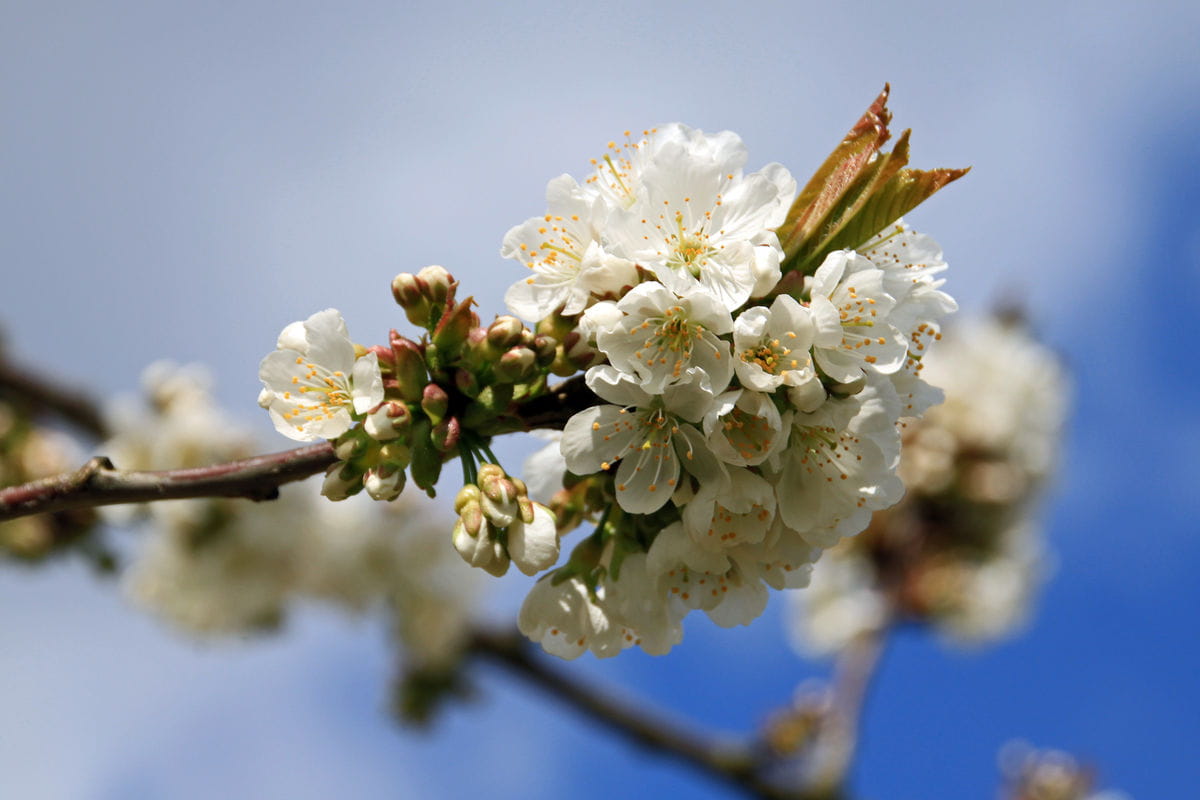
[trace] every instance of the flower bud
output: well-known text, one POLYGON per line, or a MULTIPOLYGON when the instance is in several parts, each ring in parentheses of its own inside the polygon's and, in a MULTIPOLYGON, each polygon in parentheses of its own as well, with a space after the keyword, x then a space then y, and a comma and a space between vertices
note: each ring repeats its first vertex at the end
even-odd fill
POLYGON ((519 519, 526 524, 534 523, 535 504, 525 493, 519 493, 517 499, 517 504, 519 511, 519 519))
POLYGON ((507 502, 517 497, 517 491, 515 486, 509 478, 503 468, 496 464, 484 463, 479 466, 477 482, 484 495, 489 497, 496 502, 507 502))
POLYGON ((452 359, 460 353, 472 329, 478 325, 478 317, 471 309, 475 299, 469 298, 447 309, 432 332, 432 342, 438 349, 443 365, 453 363, 452 359))
POLYGON ((539 334, 532 339, 531 348, 535 352, 538 366, 543 368, 551 365, 557 355, 558 341, 552 337, 539 334))
POLYGON ((556 313, 543 318, 535 325, 536 334, 546 335, 561 342, 568 333, 576 329, 577 317, 565 317, 556 313))
POLYGON ((455 524, 452 535, 452 543, 456 550, 469 565, 481 568, 498 578, 506 573, 509 565, 509 557, 498 540, 490 535, 491 531, 484 525, 476 535, 472 535, 468 530, 464 521, 460 518, 455 524))
POLYGON ((440 423, 448 410, 449 402, 449 397, 445 390, 436 384, 430 383, 423 388, 420 403, 422 409, 433 424, 440 423))
POLYGON ((337 438, 334 443, 334 452, 341 461, 349 461, 364 454, 368 448, 368 442, 361 429, 352 428, 337 438))
POLYGON ((411 461, 411 448, 406 441, 394 440, 381 446, 378 455, 378 464, 387 465, 400 469, 407 467, 411 461))
POLYGON ((382 372, 389 372, 394 364, 394 354, 390 348, 380 345, 374 345, 366 349, 368 353, 375 353, 381 368, 382 372))
POLYGON ((587 343, 586 339, 576 331, 572 331, 563 338, 561 346, 551 367, 551 371, 556 375, 563 377, 571 376, 579 371, 587 368, 598 360, 599 353, 587 343))
POLYGON ((503 351, 521 343, 525 329, 524 325, 518 318, 508 315, 496 316, 495 320, 487 329, 486 334, 488 343, 498 350, 503 351))
POLYGON ((431 302, 439 306, 444 306, 448 302, 452 301, 454 292, 458 284, 449 271, 439 265, 430 265, 421 269, 416 276, 424 285, 424 294, 431 302))
POLYGON ((420 278, 409 273, 400 273, 393 280, 391 286, 394 299, 404 310, 407 318, 412 324, 422 327, 428 327, 430 323, 432 312, 431 304, 427 296, 427 286, 420 278))
POLYGON ((339 462, 330 466, 327 470, 320 493, 331 500, 336 501, 344 500, 362 490, 363 486, 362 475, 351 466, 343 462, 339 462))
POLYGON ((481 506, 481 493, 478 487, 473 484, 466 484, 457 494, 454 507, 465 530, 472 536, 478 536, 484 525, 484 518, 481 506))
POLYGON ((468 397, 473 398, 477 397, 480 391, 480 387, 478 379, 472 371, 462 368, 455 370, 454 377, 455 387, 459 392, 468 397))
POLYGON ((401 336, 393 330, 390 336, 390 343, 393 356, 393 371, 397 384, 397 389, 404 400, 408 402, 419 402, 421 398, 421 389, 429 380, 426 364, 419 345, 401 336))
POLYGON ((405 475, 404 470, 383 466, 369 469, 363 479, 364 486, 369 496, 376 500, 383 501, 392 501, 399 497, 405 485, 405 475))
POLYGON ((454 508, 455 512, 459 514, 468 506, 473 503, 478 504, 482 496, 482 494, 478 486, 474 484, 465 484, 458 492, 455 497, 454 508))
POLYGON ((503 354, 495 367, 494 373, 497 380, 503 383, 520 383, 529 380, 536 374, 537 358, 535 352, 525 347, 514 347, 503 354))
POLYGON ((450 416, 434 426, 431 432, 431 440, 435 448, 443 453, 447 453, 457 448, 461 435, 462 429, 460 421, 454 416, 450 416))
POLYGON ((553 565, 559 557, 559 537, 554 514, 547 507, 534 503, 530 510, 529 519, 509 528, 507 553, 523 574, 532 575, 553 565))
POLYGON ((385 402, 369 413, 364 422, 363 427, 367 434, 377 441, 386 442, 405 436, 410 432, 412 423, 412 415, 405 403, 391 402, 385 402))

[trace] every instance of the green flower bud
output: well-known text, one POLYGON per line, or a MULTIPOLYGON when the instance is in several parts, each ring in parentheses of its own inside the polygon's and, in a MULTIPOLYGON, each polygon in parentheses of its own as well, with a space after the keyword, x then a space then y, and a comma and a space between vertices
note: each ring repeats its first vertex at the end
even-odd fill
POLYGON ((392 371, 396 381, 396 389, 406 402, 414 403, 420 401, 422 389, 429 379, 424 357, 418 344, 401 336, 394 329, 390 334, 390 343, 393 356, 393 364, 392 371))
POLYGON ((537 334, 548 336, 560 341, 577 328, 578 316, 565 317, 558 314, 551 314, 538 322, 535 328, 537 334))
POLYGON ((531 348, 535 352, 538 366, 543 368, 548 367, 553 363, 557 354, 558 342, 555 338, 540 334, 535 336, 531 344, 531 348))
POLYGON ((420 403, 422 409, 434 425, 440 423, 446 414, 449 406, 449 396, 441 386, 430 382, 423 388, 420 403))
POLYGON ((360 428, 355 427, 338 437, 334 443, 334 452, 341 461, 349 461, 364 454, 369 446, 367 438, 360 428))
POLYGON ((443 307, 449 302, 453 300, 453 295, 458 283, 446 269, 439 265, 429 265, 419 271, 416 277, 422 282, 424 295, 433 303, 443 307))
POLYGON ((529 380, 536 375, 537 365, 537 357, 533 350, 523 347, 514 347, 503 354, 495 367, 494 373, 497 380, 503 383, 521 383, 529 380))
POLYGON ((457 448, 461 435, 462 429, 461 424, 457 417, 450 416, 434 426, 431 432, 431 440, 436 448, 443 453, 449 453, 457 448))
POLYGON ((427 327, 429 323, 431 310, 429 301, 422 290, 424 284, 416 276, 409 273, 400 273, 392 280, 391 287, 394 299, 405 311, 406 316, 412 324, 422 327, 427 327))
POLYGON ((460 368, 455 371, 454 376, 455 388, 462 394, 468 397, 473 398, 477 397, 480 391, 480 385, 478 379, 474 373, 464 368, 460 368))
POLYGON ((389 442, 381 446, 378 455, 378 464, 387 465, 401 469, 407 467, 411 461, 411 448, 407 442, 398 439, 389 442))
POLYGON ((495 320, 487 329, 486 334, 488 343, 498 350, 506 350, 522 342, 523 336, 526 329, 523 324, 518 318, 508 315, 496 316, 495 320))
POLYGON ((469 297, 467 299, 447 309, 433 330, 432 341, 437 348, 443 365, 449 365, 462 350, 472 329, 478 325, 478 316, 470 310, 475 301, 469 297))
POLYGON ((599 353, 587 343, 585 339, 576 331, 571 331, 562 340, 562 344, 551 367, 553 373, 561 377, 567 377, 587 368, 594 363, 598 361, 599 353))

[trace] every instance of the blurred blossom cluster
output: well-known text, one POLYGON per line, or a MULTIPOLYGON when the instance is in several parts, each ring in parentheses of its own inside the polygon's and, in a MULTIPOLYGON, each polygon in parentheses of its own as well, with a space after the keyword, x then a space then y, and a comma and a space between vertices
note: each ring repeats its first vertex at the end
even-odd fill
MULTIPOLYGON (((142 518, 151 524, 151 534, 124 578, 134 601, 187 632, 208 635, 229 634, 273 628, 281 622, 290 604, 301 598, 320 600, 350 611, 384 610, 410 664, 430 667, 453 660, 464 641, 477 582, 446 547, 442 529, 407 504, 325 503, 310 486, 287 486, 276 500, 267 502, 214 498, 176 500, 104 509, 109 520, 127 522, 142 518)), ((126 402, 111 414, 112 437, 99 450, 127 469, 203 466, 248 456, 259 450, 256 440, 226 417, 209 393, 208 375, 200 368, 158 363, 144 373, 146 403, 126 402)))
MULTIPOLYGON (((23 404, 0 400, 0 486, 14 486, 76 469, 83 460, 83 452, 72 438, 61 432, 36 423, 23 404)), ((85 546, 98 518, 94 509, 84 508, 23 517, 0 523, 0 556, 33 562, 76 544, 85 546)))
POLYGON ((1017 740, 1004 745, 999 757, 999 764, 1006 784, 1002 800, 1129 800, 1127 795, 1118 791, 1094 791, 1096 775, 1091 768, 1078 762, 1071 754, 1056 750, 1035 748, 1025 742, 1017 740))
POLYGON ((396 277, 391 289, 410 321, 428 331, 417 342, 391 331, 387 347, 354 345, 339 314, 331 309, 286 327, 260 367, 260 401, 281 433, 298 440, 331 439, 340 461, 328 470, 322 492, 335 501, 363 491, 377 500, 394 500, 409 480, 431 494, 444 463, 458 458, 464 468, 451 542, 466 562, 499 577, 513 564, 528 575, 541 574, 518 616, 520 630, 553 654, 611 656, 630 646, 662 654, 681 640, 683 617, 698 609, 723 627, 751 623, 766 606, 769 590, 803 587, 821 551, 858 532, 904 493, 900 477, 901 419, 919 417, 940 395, 922 376, 924 353, 957 303, 941 289, 947 265, 935 240, 912 229, 899 217, 966 170, 907 170, 908 131, 889 153, 880 149, 889 136, 886 90, 803 188, 780 163, 747 172, 747 149, 733 132, 707 133, 674 122, 610 144, 582 181, 562 174, 547 185, 545 211, 508 231, 500 252, 528 270, 504 295, 511 314, 484 326, 448 271, 436 266, 396 277), (542 426, 562 429, 561 436, 525 470, 528 484, 498 464, 488 445, 493 436, 542 426), (559 566, 560 538, 586 521, 595 527, 559 566), (551 388, 550 376, 576 378, 551 388))
POLYGON ((944 403, 929 410, 922 420, 907 420, 902 427, 904 443, 899 472, 908 490, 902 503, 875 514, 866 532, 835 547, 817 566, 808 591, 794 594, 794 637, 802 650, 818 654, 837 651, 859 634, 881 629, 892 621, 921 621, 956 641, 981 642, 1008 634, 1026 618, 1035 591, 1049 572, 1048 560, 1036 520, 1037 502, 1054 466, 1068 403, 1069 383, 1057 357, 1033 339, 1017 319, 996 317, 954 327, 924 362, 924 377, 945 391, 944 403))

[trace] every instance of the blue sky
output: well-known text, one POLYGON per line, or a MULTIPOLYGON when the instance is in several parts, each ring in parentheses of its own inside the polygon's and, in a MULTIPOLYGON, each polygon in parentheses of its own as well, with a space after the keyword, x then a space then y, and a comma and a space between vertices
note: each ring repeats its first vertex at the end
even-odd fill
MULTIPOLYGON (((997 647, 964 655, 906 631, 890 646, 868 715, 858 783, 868 797, 988 796, 995 783, 995 751, 1012 736, 1071 750, 1097 765, 1106 782, 1141 798, 1183 796, 1200 782, 1198 589, 1196 369, 1188 346, 1200 336, 1200 167, 1193 136, 1200 119, 1200 8, 1188 3, 1134 4, 830 4, 600 3, 579 7, 484 4, 39 4, 9 8, 0 37, 0 256, 7 278, 0 320, 14 354, 89 387, 98 401, 135 389, 143 366, 164 356, 213 366, 222 403, 281 448, 255 405, 257 364, 284 324, 331 305, 342 310, 356 339, 377 340, 403 321, 386 288, 395 272, 444 263, 492 314, 517 267, 497 256, 504 230, 541 210, 545 181, 563 172, 583 173, 588 158, 620 131, 674 120, 742 134, 755 166, 779 160, 800 176, 810 172, 887 80, 898 129, 911 125, 916 166, 973 165, 975 170, 910 218, 942 243, 964 314, 1016 297, 1075 372, 1076 408, 1058 489, 1047 509, 1048 535, 1060 563, 1028 631, 997 647)), ((126 605, 117 587, 68 564, 0 572, 0 775, 17 796, 56 798, 414 796, 604 796, 643 787, 721 798, 728 794, 588 728, 502 675, 479 670, 479 702, 455 709, 425 738, 399 730, 382 713, 392 664, 382 627, 312 607, 292 615, 286 637, 201 646, 183 639, 126 605)), ((578 661, 569 668, 626 687, 679 713, 727 730, 746 730, 825 665, 802 662, 785 647, 777 603, 753 627, 722 632, 698 618, 670 657, 578 661)), ((510 580, 498 602, 515 602, 523 586, 510 580)))

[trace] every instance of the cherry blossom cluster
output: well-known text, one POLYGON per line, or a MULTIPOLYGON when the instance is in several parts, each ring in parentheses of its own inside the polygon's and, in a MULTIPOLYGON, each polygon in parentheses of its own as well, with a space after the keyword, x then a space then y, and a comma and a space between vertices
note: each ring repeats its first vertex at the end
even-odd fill
POLYGON ((945 402, 903 428, 903 456, 898 471, 908 490, 901 504, 876 514, 867 531, 833 549, 815 568, 811 587, 795 596, 795 639, 802 650, 817 654, 837 651, 861 633, 876 631, 897 619, 927 623, 955 642, 982 643, 1011 633, 1027 616, 1036 590, 1046 576, 1048 560, 1036 520, 1037 503, 1050 476, 1059 442, 1069 393, 1065 375, 1057 357, 1037 341, 1016 320, 990 319, 951 328, 944 342, 926 362, 925 374, 945 390, 945 402))
POLYGON ((886 90, 803 188, 779 163, 748 172, 746 149, 738 136, 669 124, 610 144, 582 181, 565 174, 548 182, 545 212, 509 230, 500 251, 528 270, 504 295, 510 315, 484 325, 441 266, 396 276, 392 295, 423 334, 413 339, 392 331, 387 346, 354 345, 338 312, 330 309, 286 328, 261 366, 261 401, 280 431, 296 440, 330 439, 339 460, 326 474, 323 494, 336 501, 363 490, 377 500, 393 500, 410 479, 431 495, 445 462, 458 458, 464 471, 451 541, 466 562, 499 576, 513 563, 527 575, 542 573, 519 614, 520 630, 557 656, 612 655, 631 645, 662 654, 680 641, 684 615, 699 608, 721 625, 747 624, 762 612, 770 590, 803 587, 822 550, 866 528, 872 514, 901 498, 899 421, 920 415, 940 394, 920 377, 923 354, 956 302, 941 289, 946 265, 937 244, 899 218, 964 170, 907 170, 908 132, 887 152, 886 90), (494 436, 540 428, 562 432, 527 468, 523 481, 503 468, 489 447, 494 436), (593 527, 559 566, 560 538, 586 522, 593 527))
POLYGON ((534 587, 520 615, 520 628, 551 652, 571 658, 587 648, 604 657, 635 643, 656 654, 679 642, 683 615, 700 608, 720 625, 747 624, 763 611, 769 590, 803 586, 821 550, 865 528, 872 512, 896 502, 904 491, 897 474, 900 417, 920 414, 937 396, 919 376, 920 356, 955 302, 939 288, 945 264, 934 241, 897 222, 854 249, 833 250, 794 294, 777 293, 786 256, 776 234, 796 196, 796 183, 780 164, 745 173, 746 149, 733 133, 709 134, 672 124, 612 150, 582 184, 565 175, 549 183, 546 213, 510 230, 501 250, 531 269, 506 295, 510 310, 534 321, 570 311, 580 313, 579 329, 604 359, 586 371, 586 383, 602 402, 571 417, 558 444, 562 465, 545 467, 572 482, 552 504, 566 524, 599 511, 602 522, 566 564, 534 587))

